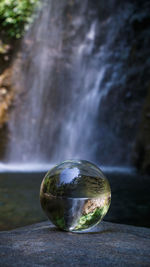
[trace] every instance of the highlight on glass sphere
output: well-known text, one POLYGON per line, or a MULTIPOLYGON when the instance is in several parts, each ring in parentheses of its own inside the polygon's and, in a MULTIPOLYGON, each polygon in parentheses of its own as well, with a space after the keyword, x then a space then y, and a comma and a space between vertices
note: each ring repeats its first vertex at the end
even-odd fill
POLYGON ((67 231, 76 232, 82 232, 87 231, 99 223, 103 218, 106 214, 109 208, 111 200, 111 192, 109 183, 107 179, 99 168, 94 164, 84 160, 67 160, 56 166, 49 171, 44 178, 41 185, 40 192, 40 199, 41 205, 44 211, 52 223, 60 229, 67 231))

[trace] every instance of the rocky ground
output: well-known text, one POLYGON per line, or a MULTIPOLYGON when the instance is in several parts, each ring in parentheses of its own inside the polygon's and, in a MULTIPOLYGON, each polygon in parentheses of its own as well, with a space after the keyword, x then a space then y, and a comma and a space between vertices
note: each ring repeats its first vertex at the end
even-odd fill
POLYGON ((26 267, 31 266, 110 266, 108 267, 115 266, 125 267, 130 266, 148 267, 150 262, 150 229, 110 223, 106 222, 102 222, 98 227, 88 234, 75 234, 58 230, 48 222, 41 223, 11 231, 0 233, 0 266, 16 266, 20 267, 22 266, 26 267))

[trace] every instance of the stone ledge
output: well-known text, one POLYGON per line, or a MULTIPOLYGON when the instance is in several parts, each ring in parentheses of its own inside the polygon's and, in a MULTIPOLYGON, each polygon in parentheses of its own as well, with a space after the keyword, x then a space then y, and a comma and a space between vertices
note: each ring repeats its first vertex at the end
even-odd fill
POLYGON ((89 233, 79 234, 70 233, 57 230, 52 224, 48 221, 10 231, 0 232, 0 266, 16 266, 24 267, 33 266, 102 266, 150 266, 150 229, 141 227, 137 227, 112 223, 108 222, 103 222, 95 229, 89 233))

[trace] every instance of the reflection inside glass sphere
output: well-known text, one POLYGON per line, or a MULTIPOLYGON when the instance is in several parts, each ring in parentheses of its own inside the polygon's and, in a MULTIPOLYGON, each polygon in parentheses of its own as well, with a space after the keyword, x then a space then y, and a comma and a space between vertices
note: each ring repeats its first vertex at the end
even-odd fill
POLYGON ((77 232, 86 231, 100 222, 107 212, 109 208, 111 199, 111 193, 110 186, 108 181, 100 169, 95 165, 87 161, 81 160, 69 160, 63 162, 52 169, 48 172, 42 182, 40 190, 40 197, 41 205, 50 220, 59 228, 64 230, 69 231, 77 232))

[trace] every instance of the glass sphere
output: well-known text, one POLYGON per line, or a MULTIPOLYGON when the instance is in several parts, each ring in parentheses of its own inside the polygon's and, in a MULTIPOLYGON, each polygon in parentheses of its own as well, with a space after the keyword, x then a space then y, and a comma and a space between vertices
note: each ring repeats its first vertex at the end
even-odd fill
POLYGON ((86 231, 100 222, 107 212, 109 208, 111 199, 111 193, 110 186, 108 181, 100 169, 95 165, 87 161, 83 160, 69 160, 61 163, 53 168, 47 173, 42 182, 40 190, 40 199, 41 205, 46 214, 51 221, 55 225, 59 228, 63 230, 75 232, 79 232, 86 231))

